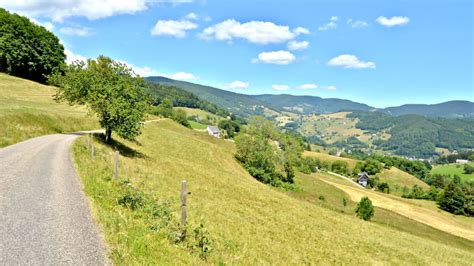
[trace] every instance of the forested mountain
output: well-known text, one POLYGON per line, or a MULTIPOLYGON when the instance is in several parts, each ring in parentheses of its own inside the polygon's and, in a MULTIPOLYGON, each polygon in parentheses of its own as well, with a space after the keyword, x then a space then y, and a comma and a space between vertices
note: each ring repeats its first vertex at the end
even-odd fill
POLYGON ((173 106, 180 107, 198 108, 209 112, 223 116, 227 116, 228 112, 214 104, 202 99, 201 99, 194 94, 188 91, 182 89, 175 86, 159 84, 151 82, 149 82, 145 88, 146 91, 151 94, 153 98, 152 100, 154 105, 160 104, 163 100, 167 98, 171 100, 173 104, 173 106))
POLYGON ((474 117, 474 103, 467 101, 450 101, 442 103, 429 105, 423 104, 408 104, 396 107, 391 107, 383 109, 393 115, 417 114, 426 116, 435 117, 474 117))
POLYGON ((240 116, 259 115, 263 114, 263 109, 264 103, 257 100, 248 95, 236 93, 207 86, 181 81, 171 79, 163 77, 147 77, 146 79, 154 83, 175 86, 196 95, 201 99, 212 103, 231 112, 240 116))
POLYGON ((303 114, 320 113, 331 113, 348 110, 359 110, 368 111, 374 109, 374 108, 364 104, 342 99, 330 98, 324 99, 320 97, 312 96, 298 96, 286 94, 277 95, 269 94, 265 94, 263 95, 257 95, 251 96, 254 98, 267 104, 273 104, 284 110, 303 114))
POLYGON ((452 151, 457 150, 474 149, 474 120, 466 118, 462 119, 453 119, 437 117, 433 118, 417 115, 409 115, 393 116, 379 112, 364 112, 358 111, 348 115, 349 118, 355 118, 359 119, 356 128, 375 133, 386 130, 391 136, 388 140, 377 140, 372 143, 379 148, 388 151, 398 155, 419 157, 424 158, 430 157, 436 154, 435 148, 444 148, 452 151))

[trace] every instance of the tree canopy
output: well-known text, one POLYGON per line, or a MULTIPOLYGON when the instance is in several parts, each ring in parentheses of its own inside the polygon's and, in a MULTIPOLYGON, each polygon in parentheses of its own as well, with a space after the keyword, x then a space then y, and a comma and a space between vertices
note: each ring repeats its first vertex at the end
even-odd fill
POLYGON ((135 75, 132 70, 123 64, 112 60, 110 57, 100 56, 96 59, 89 59, 87 63, 79 61, 65 67, 64 73, 57 72, 49 77, 49 82, 58 87, 55 97, 56 101, 65 101, 71 104, 75 104, 86 105, 90 112, 96 114, 102 127, 106 129, 106 143, 111 140, 112 131, 114 131, 120 136, 126 139, 132 139, 141 133, 140 129, 144 120, 146 112, 150 104, 149 96, 142 88, 144 81, 135 75))
POLYGON ((0 7, 0 71, 13 75, 40 82, 46 82, 46 76, 54 72, 59 70, 64 63, 66 57, 64 53, 64 48, 55 35, 43 27, 32 23, 28 18, 15 14, 11 14, 0 7))

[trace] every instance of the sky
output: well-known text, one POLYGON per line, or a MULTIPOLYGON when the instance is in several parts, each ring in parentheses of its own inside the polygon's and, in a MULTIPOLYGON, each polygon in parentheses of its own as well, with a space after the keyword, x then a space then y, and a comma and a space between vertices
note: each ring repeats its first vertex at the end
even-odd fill
POLYGON ((160 75, 246 94, 278 94, 311 95, 326 98, 341 98, 365 103, 375 107, 385 107, 411 103, 433 104, 450 100, 474 100, 473 65, 473 2, 469 0, 353 1, 311 1, 289 0, 285 1, 179 0, 0 0, 0 7, 28 17, 56 34, 64 45, 69 61, 106 55, 127 64, 142 76, 160 75))

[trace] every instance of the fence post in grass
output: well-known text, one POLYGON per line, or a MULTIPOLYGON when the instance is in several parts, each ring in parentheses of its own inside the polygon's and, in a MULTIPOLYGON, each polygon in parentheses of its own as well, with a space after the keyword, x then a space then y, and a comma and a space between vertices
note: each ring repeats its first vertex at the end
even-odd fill
POLYGON ((94 151, 94 141, 92 137, 91 142, 91 158, 93 162, 95 158, 94 151))
POLYGON ((186 235, 186 220, 187 216, 186 203, 187 192, 186 191, 186 184, 187 184, 186 180, 183 180, 181 184, 181 231, 182 229, 181 235, 182 239, 184 239, 186 235))
POLYGON ((114 176, 116 181, 118 180, 119 176, 119 153, 118 149, 115 153, 115 165, 114 176))
POLYGON ((91 136, 90 132, 87 136, 87 151, 89 151, 90 147, 90 137, 91 139, 90 134, 91 136))

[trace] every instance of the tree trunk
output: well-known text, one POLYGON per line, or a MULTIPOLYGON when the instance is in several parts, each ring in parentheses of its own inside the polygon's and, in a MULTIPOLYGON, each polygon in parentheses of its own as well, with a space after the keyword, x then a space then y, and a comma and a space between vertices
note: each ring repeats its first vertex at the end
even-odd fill
POLYGON ((105 137, 105 141, 106 143, 110 143, 111 139, 112 131, 110 128, 106 128, 105 137))

